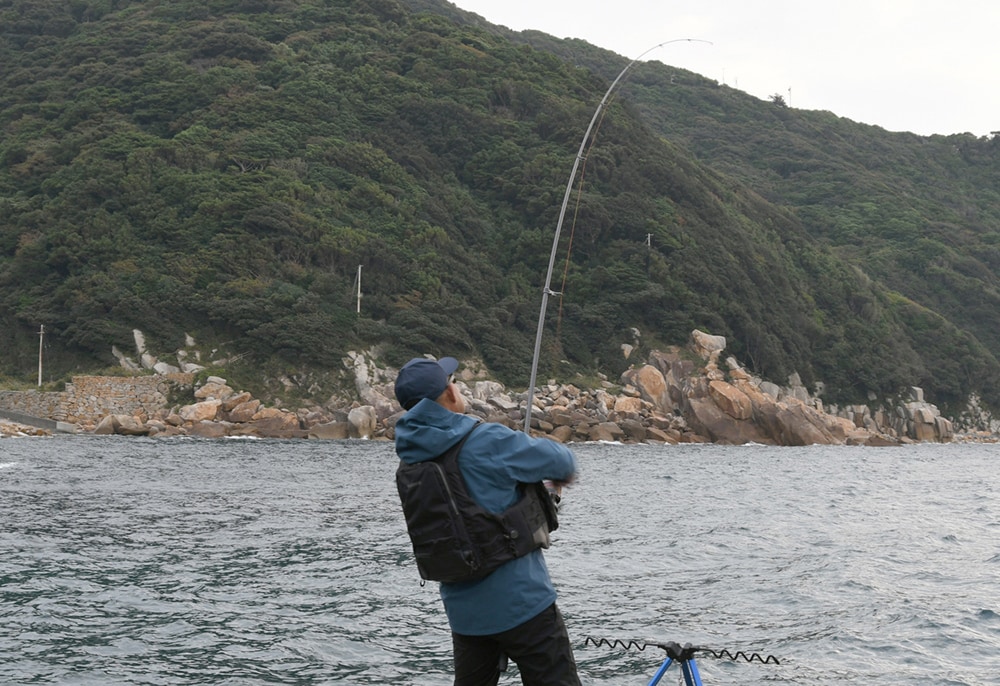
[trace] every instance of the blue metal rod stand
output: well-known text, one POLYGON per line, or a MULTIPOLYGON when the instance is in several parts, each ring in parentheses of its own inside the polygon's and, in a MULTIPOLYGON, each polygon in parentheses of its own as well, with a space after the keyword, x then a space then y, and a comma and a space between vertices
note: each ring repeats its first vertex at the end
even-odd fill
POLYGON ((666 644, 659 644, 667 653, 667 657, 647 686, 656 686, 674 661, 678 662, 683 674, 685 686, 703 686, 694 656, 694 652, 698 650, 689 643, 682 647, 674 641, 666 644))

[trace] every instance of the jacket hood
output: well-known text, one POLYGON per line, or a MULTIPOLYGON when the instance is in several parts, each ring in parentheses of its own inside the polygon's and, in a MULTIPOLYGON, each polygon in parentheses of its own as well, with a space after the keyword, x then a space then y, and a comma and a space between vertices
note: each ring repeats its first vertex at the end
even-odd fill
POLYGON ((439 456, 456 443, 473 428, 478 421, 472 417, 455 413, 443 407, 431 399, 423 399, 396 422, 395 429, 395 448, 400 459, 407 463, 414 463, 433 459, 439 456))

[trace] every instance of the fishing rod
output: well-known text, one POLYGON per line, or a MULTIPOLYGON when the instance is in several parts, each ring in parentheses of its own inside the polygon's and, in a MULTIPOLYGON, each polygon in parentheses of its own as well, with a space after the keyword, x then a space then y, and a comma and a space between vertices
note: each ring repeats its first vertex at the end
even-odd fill
POLYGON ((550 288, 561 231, 573 184, 588 141, 593 128, 610 97, 612 92, 631 67, 652 51, 669 44, 679 42, 700 42, 712 44, 709 40, 684 38, 669 40, 651 47, 631 61, 618 75, 609 87, 596 109, 582 140, 567 183, 554 237, 544 286, 534 348, 534 352, 530 376, 523 432, 530 433, 530 428, 540 352, 544 323, 549 295, 561 295, 550 288))

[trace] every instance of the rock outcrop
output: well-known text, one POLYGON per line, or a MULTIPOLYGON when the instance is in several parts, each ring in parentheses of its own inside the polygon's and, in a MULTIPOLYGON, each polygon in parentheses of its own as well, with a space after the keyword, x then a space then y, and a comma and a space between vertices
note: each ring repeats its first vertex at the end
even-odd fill
POLYGON ((18 423, 0 419, 0 438, 22 437, 35 436, 51 436, 52 432, 45 429, 38 428, 18 423))
MULTIPOLYGON (((535 389, 530 431, 561 442, 592 441, 664 443, 707 442, 730 444, 757 443, 771 445, 895 445, 909 441, 951 441, 953 428, 915 387, 905 401, 873 411, 866 405, 824 408, 793 373, 785 387, 753 376, 732 357, 719 364, 726 347, 726 338, 695 330, 687 346, 652 352, 645 362, 635 361, 615 384, 601 376, 597 389, 551 382, 535 389)), ((310 407, 293 411, 266 406, 247 392, 234 390, 223 377, 210 377, 192 390, 192 403, 155 409, 143 404, 132 414, 115 411, 91 427, 95 433, 160 436, 188 435, 204 437, 249 436, 265 438, 392 439, 396 420, 403 414, 392 393, 397 369, 378 367, 375 354, 351 353, 344 361, 344 370, 353 380, 356 398, 348 402, 331 397, 324 407, 310 407)), ((512 393, 487 377, 481 365, 472 360, 461 366, 457 383, 466 397, 470 414, 518 429, 523 428, 527 393, 512 393)), ((136 349, 141 358, 148 354, 141 334, 136 331, 136 349)), ((144 365, 157 364, 146 358, 144 365)))
POLYGON ((106 416, 94 429, 94 433, 131 435, 168 436, 184 435, 211 438, 234 436, 269 438, 299 438, 308 435, 307 427, 299 413, 281 409, 262 407, 261 402, 245 392, 235 392, 222 377, 209 377, 206 382, 193 391, 194 403, 172 408, 164 407, 146 417, 116 414, 106 416))
POLYGON ((950 423, 920 397, 897 409, 899 421, 865 421, 854 408, 826 412, 820 400, 812 398, 795 375, 790 378, 788 387, 782 388, 752 376, 731 357, 726 360, 726 371, 719 367, 719 359, 725 348, 725 338, 693 331, 687 352, 676 348, 652 354, 648 363, 639 369, 630 369, 621 377, 626 391, 634 386, 655 412, 682 416, 690 430, 714 442, 739 444, 748 442, 779 445, 845 444, 890 445, 909 440, 924 441, 948 441, 954 435, 950 423))

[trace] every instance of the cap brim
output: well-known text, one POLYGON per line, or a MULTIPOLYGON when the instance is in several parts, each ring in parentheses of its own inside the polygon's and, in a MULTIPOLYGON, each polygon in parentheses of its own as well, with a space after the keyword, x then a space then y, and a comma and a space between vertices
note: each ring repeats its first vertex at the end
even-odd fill
POLYGON ((444 370, 447 375, 453 374, 457 369, 459 365, 458 360, 452 357, 445 357, 438 360, 439 366, 444 370))

